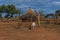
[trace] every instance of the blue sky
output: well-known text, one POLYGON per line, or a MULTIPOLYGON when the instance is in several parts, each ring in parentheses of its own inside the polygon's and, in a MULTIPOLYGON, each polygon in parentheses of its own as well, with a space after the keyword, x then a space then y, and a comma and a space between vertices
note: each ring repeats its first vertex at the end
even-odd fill
POLYGON ((54 13, 55 11, 60 9, 60 0, 0 0, 0 5, 5 4, 5 5, 9 4, 13 4, 17 7, 15 8, 22 8, 22 10, 26 10, 29 6, 30 7, 35 10, 42 10, 46 13, 54 13))

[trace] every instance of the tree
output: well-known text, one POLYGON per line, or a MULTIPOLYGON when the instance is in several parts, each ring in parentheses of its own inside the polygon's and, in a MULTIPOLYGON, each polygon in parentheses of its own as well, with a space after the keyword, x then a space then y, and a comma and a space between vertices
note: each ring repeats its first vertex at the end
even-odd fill
POLYGON ((37 12, 40 14, 40 18, 41 18, 45 15, 43 15, 43 12, 44 11, 40 10, 37 12))
POLYGON ((15 13, 16 9, 12 9, 14 10, 11 10, 11 16, 9 17, 13 17, 14 14, 16 14, 16 11, 15 13))
POLYGON ((4 6, 6 5, 1 5, 0 8, 0 18, 2 18, 2 12, 7 12, 7 15, 5 15, 5 18, 9 18, 13 17, 14 14, 19 14, 20 17, 20 10, 17 10, 15 6, 16 5, 10 4, 12 5, 8 5, 4 6))
POLYGON ((16 10, 15 13, 19 15, 17 16, 20 17, 20 10, 16 10))
POLYGON ((0 8, 0 18, 2 18, 2 14, 1 5, 0 8))
POLYGON ((47 15, 43 17, 48 18, 51 16, 51 17, 55 17, 55 16, 52 12, 51 14, 47 14, 47 15))
POLYGON ((7 6, 4 5, 0 6, 0 17, 2 21, 2 12, 5 12, 6 8, 6 7, 7 6))
POLYGON ((60 17, 60 10, 56 10, 55 14, 56 18, 60 17))
POLYGON ((6 11, 6 7, 7 6, 4 5, 0 6, 0 10, 1 12, 5 12, 6 11))
POLYGON ((11 5, 7 5, 6 8, 7 15, 5 17, 9 18, 13 17, 13 13, 14 14, 16 9, 14 5, 12 3, 11 5))

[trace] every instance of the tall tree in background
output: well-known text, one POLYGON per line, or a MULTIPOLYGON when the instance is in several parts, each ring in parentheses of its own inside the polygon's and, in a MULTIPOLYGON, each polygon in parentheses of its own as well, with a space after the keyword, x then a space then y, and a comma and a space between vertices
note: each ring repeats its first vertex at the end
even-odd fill
POLYGON ((2 13, 6 12, 7 14, 6 13, 5 18, 10 19, 8 18, 13 18, 14 13, 15 14, 18 14, 20 18, 20 10, 17 10, 15 6, 16 5, 10 4, 12 5, 1 5, 0 8, 0 18, 2 18, 2 13))
POLYGON ((56 10, 55 14, 56 18, 60 17, 60 10, 56 10))
POLYGON ((0 6, 0 17, 2 21, 2 13, 5 12, 6 8, 6 7, 7 6, 4 5, 0 6))
POLYGON ((20 16, 21 11, 20 10, 16 10, 15 13, 18 14, 18 18, 19 20, 20 16))
POLYGON ((2 11, 0 6, 0 18, 2 18, 2 11))
POLYGON ((0 6, 0 8, 1 12, 5 12, 6 11, 6 7, 7 6, 4 5, 0 6))
POLYGON ((10 18, 12 18, 15 13, 16 15, 16 9, 12 9, 11 12, 10 18))
POLYGON ((50 17, 53 18, 56 16, 52 13, 49 14, 47 14, 47 15, 43 17, 48 18, 50 17))
POLYGON ((43 15, 43 12, 44 11, 40 10, 37 12, 40 14, 40 18, 41 18, 45 15, 43 15))
POLYGON ((7 14, 6 16, 9 18, 10 17, 14 17, 13 16, 14 13, 16 9, 14 5, 12 3, 11 5, 7 5, 6 9, 7 8, 6 10, 7 14), (11 15, 12 15, 12 16, 11 16, 11 15))

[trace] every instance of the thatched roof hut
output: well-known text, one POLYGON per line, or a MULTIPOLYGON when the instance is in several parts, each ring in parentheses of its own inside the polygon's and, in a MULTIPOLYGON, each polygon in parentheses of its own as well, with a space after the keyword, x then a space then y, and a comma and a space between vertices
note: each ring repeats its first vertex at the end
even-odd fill
POLYGON ((23 16, 22 15, 22 20, 32 21, 36 21, 37 20, 36 15, 36 13, 30 8, 28 9, 27 10, 23 16))
POLYGON ((34 9, 33 11, 30 7, 29 10, 28 8, 24 15, 28 15, 29 14, 36 16, 36 13, 34 11, 34 9))

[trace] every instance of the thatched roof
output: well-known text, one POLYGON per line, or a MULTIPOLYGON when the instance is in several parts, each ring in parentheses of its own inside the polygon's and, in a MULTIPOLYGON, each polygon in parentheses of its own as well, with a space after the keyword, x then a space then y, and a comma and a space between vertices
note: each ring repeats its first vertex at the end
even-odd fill
POLYGON ((26 15, 30 14, 36 16, 36 13, 34 12, 35 11, 30 8, 28 8, 24 15, 26 16, 26 15))

